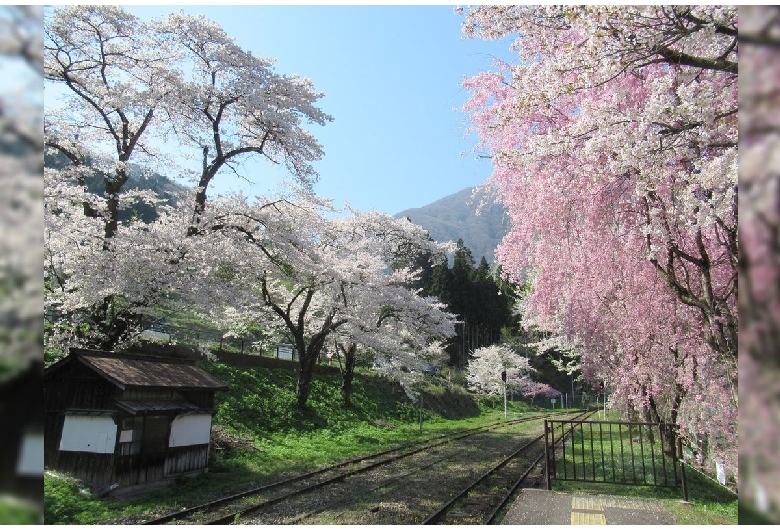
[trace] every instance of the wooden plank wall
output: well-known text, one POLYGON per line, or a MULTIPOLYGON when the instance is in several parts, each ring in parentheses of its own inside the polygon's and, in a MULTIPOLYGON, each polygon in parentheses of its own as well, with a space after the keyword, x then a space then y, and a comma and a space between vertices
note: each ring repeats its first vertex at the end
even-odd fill
POLYGON ((209 448, 209 444, 198 445, 168 448, 165 466, 165 476, 202 470, 206 469, 208 464, 209 448))
POLYGON ((105 486, 115 483, 115 477, 114 472, 115 456, 112 454, 103 454, 67 451, 58 451, 57 455, 56 470, 73 475, 90 484, 101 486, 105 486))

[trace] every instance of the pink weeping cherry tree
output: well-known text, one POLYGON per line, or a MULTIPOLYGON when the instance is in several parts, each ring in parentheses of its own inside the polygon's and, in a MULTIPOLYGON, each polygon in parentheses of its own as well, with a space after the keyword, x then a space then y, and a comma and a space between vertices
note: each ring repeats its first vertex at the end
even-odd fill
POLYGON ((608 381, 613 402, 643 418, 678 423, 686 440, 702 454, 726 463, 730 474, 737 476, 737 409, 738 265, 737 198, 737 9, 733 7, 689 6, 481 6, 457 10, 464 15, 464 35, 486 39, 515 36, 516 62, 502 63, 463 82, 472 95, 464 108, 479 139, 478 148, 493 160, 494 172, 484 185, 507 210, 512 224, 496 253, 504 271, 517 280, 529 279, 531 289, 522 303, 525 324, 580 344, 577 353, 585 378, 608 381))

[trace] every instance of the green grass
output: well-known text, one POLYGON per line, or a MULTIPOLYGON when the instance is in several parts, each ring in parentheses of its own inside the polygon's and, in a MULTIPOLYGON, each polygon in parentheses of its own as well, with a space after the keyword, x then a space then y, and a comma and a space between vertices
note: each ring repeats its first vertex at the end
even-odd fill
MULTIPOLYGON (((661 445, 661 438, 657 429, 650 433, 643 428, 641 434, 637 426, 630 427, 605 424, 584 423, 581 428, 576 428, 565 444, 565 456, 558 456, 556 468, 556 478, 594 480, 598 482, 626 482, 641 485, 675 485, 675 470, 672 459, 664 454, 661 445)), ((562 434, 561 424, 554 424, 556 435, 562 434)), ((567 429, 570 424, 563 424, 567 429)))
POLYGON ((738 495, 725 488, 710 478, 690 468, 686 468, 686 477, 689 495, 688 504, 682 503, 678 500, 666 499, 661 500, 665 507, 675 518, 679 524, 737 524, 739 514, 738 495))
POLYGON ((117 515, 118 504, 97 499, 76 481, 61 477, 56 477, 46 473, 44 477, 44 520, 46 524, 87 524, 110 519, 117 515))
POLYGON ((41 523, 41 514, 39 508, 12 498, 0 498, 0 525, 33 525, 41 523))

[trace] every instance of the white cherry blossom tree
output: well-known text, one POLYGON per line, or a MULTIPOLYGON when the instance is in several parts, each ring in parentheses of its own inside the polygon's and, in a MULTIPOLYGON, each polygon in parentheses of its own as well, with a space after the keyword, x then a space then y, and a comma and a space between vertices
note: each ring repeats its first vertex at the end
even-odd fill
POLYGON ((333 119, 315 105, 323 95, 315 91, 312 81, 295 75, 289 76, 275 73, 272 59, 259 57, 235 44, 219 25, 205 18, 178 12, 151 23, 154 30, 171 47, 179 52, 179 83, 171 87, 171 97, 165 99, 165 111, 173 126, 180 145, 202 156, 202 165, 194 172, 198 192, 195 198, 193 223, 197 224, 198 217, 206 207, 207 190, 214 177, 221 171, 228 169, 235 172, 234 166, 249 156, 258 155, 273 164, 282 164, 300 185, 309 190, 319 177, 312 164, 323 156, 322 148, 314 136, 305 127, 309 125, 324 125, 333 119))
POLYGON ((416 271, 407 269, 393 270, 390 266, 396 254, 411 247, 423 248, 444 259, 443 246, 431 241, 419 226, 375 212, 350 212, 344 217, 326 216, 321 209, 326 205, 310 200, 263 200, 250 204, 238 196, 229 201, 216 200, 204 213, 196 237, 209 244, 198 246, 212 257, 203 280, 198 282, 194 300, 208 302, 205 308, 212 319, 233 328, 256 324, 286 336, 297 350, 300 368, 296 391, 299 408, 305 407, 310 391, 313 368, 328 341, 334 339, 345 356, 344 405, 348 405, 356 350, 360 348, 391 356, 421 352, 432 338, 446 338, 454 334, 454 319, 436 299, 422 297, 406 286, 416 271))
POLYGON ((227 170, 236 172, 235 164, 249 156, 263 157, 277 164, 284 164, 298 184, 305 188, 318 178, 311 164, 322 156, 322 149, 305 126, 325 123, 331 119, 315 106, 319 98, 310 81, 275 73, 271 62, 237 46, 218 25, 204 18, 177 13, 160 20, 142 21, 119 6, 72 6, 56 7, 46 11, 43 70, 48 88, 62 94, 62 104, 47 106, 44 125, 45 145, 51 155, 63 160, 62 167, 47 167, 47 285, 52 296, 47 298, 47 309, 81 315, 84 325, 70 330, 83 344, 109 350, 137 330, 142 313, 159 298, 169 274, 158 274, 156 269, 169 267, 183 258, 151 250, 139 236, 149 230, 139 224, 122 226, 119 212, 132 206, 136 199, 155 200, 127 193, 126 187, 132 167, 170 168, 173 174, 187 173, 187 155, 203 157, 194 175, 195 193, 184 198, 191 214, 184 221, 191 236, 198 232, 197 223, 207 205, 207 190, 216 175, 227 170), (130 268, 137 256, 124 254, 129 248, 146 248, 143 263, 154 257, 168 261, 132 272, 143 293, 120 274, 122 267, 130 268), (103 193, 83 193, 88 177, 101 174, 103 193), (74 209, 74 200, 81 201, 81 218, 74 209), (155 275, 141 279, 143 270, 155 275))
POLYGON ((469 387, 481 394, 492 395, 503 395, 505 383, 502 378, 502 373, 506 372, 506 385, 524 389, 533 369, 527 359, 505 345, 492 345, 479 348, 473 351, 467 367, 467 380, 469 387))

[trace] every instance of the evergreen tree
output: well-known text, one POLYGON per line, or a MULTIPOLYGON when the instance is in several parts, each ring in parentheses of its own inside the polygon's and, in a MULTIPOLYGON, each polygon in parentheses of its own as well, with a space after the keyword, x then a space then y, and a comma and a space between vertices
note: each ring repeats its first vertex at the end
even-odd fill
POLYGON ((512 309, 514 302, 514 287, 501 278, 501 272, 492 273, 487 259, 483 256, 476 267, 472 251, 459 239, 452 260, 452 268, 446 263, 430 265, 429 255, 399 255, 393 264, 395 269, 413 262, 422 269, 421 275, 411 286, 422 290, 423 295, 436 297, 447 305, 449 311, 458 315, 457 336, 451 340, 447 349, 452 365, 465 366, 470 351, 483 346, 488 346, 501 340, 501 328, 514 326, 512 319, 512 309))

